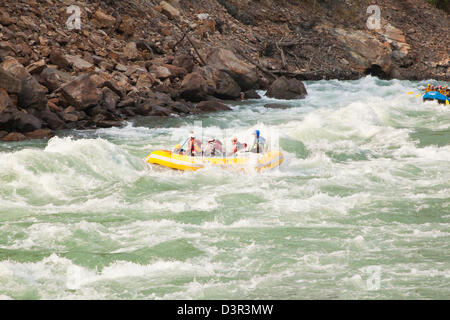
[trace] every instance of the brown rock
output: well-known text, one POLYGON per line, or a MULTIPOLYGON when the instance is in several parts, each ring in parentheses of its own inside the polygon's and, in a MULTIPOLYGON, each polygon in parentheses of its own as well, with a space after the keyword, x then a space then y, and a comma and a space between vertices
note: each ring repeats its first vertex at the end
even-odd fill
POLYGON ((24 112, 18 112, 16 115, 16 128, 21 132, 28 132, 36 130, 41 129, 42 125, 42 121, 34 116, 30 114, 28 114, 24 112))
POLYGON ((8 95, 6 91, 1 88, 0 89, 0 113, 1 113, 5 110, 7 110, 11 108, 12 106, 12 102, 8 95))
POLYGON ((55 135, 53 131, 49 129, 40 129, 30 132, 26 133, 25 136, 30 139, 48 139, 54 136, 55 135))
POLYGON ((171 5, 165 1, 162 1, 160 4, 158 9, 160 9, 162 13, 166 15, 169 19, 175 19, 180 17, 180 13, 179 10, 178 10, 171 5))
POLYGON ((195 65, 194 62, 194 60, 191 55, 185 54, 176 55, 172 62, 172 65, 177 66, 183 68, 189 73, 191 73, 192 72, 195 65))
POLYGON ((8 109, 0 113, 0 130, 4 130, 10 132, 16 131, 21 132, 27 132, 36 130, 42 128, 42 121, 30 114, 20 111, 16 109, 8 109))
POLYGON ((61 69, 64 70, 69 68, 71 64, 70 63, 67 58, 61 51, 57 50, 52 50, 54 51, 51 51, 49 59, 50 59, 51 64, 53 64, 57 66, 61 69))
POLYGON ((77 108, 77 110, 81 110, 97 105, 100 100, 101 96, 101 92, 97 88, 96 83, 91 79, 91 75, 87 74, 82 75, 74 80, 63 86, 61 91, 65 100, 71 105, 77 108))
POLYGON ((63 113, 63 119, 67 122, 74 122, 78 121, 79 118, 78 117, 75 113, 63 113))
POLYGON ((2 65, 0 65, 0 87, 6 90, 7 92, 12 93, 18 93, 21 91, 22 87, 22 81, 14 76, 12 73, 4 69, 2 65))
POLYGON ((184 79, 181 84, 180 92, 182 97, 190 101, 197 102, 204 100, 208 94, 208 85, 205 79, 198 73, 189 73, 184 79))
POLYGON ((19 63, 15 58, 7 57, 4 62, 0 65, 0 69, 2 69, 10 73, 13 77, 21 82, 21 89, 18 95, 18 106, 22 108, 26 108, 31 106, 37 109, 42 110, 46 105, 46 91, 26 70, 23 65, 19 63))
POLYGON ((60 87, 64 82, 59 71, 53 68, 45 68, 41 73, 39 79, 40 84, 46 87, 50 92, 54 91, 60 87))
POLYGON ((231 108, 224 104, 218 101, 204 101, 197 104, 196 109, 197 111, 204 112, 215 112, 231 110, 231 108))
POLYGON ((130 60, 136 60, 139 58, 140 54, 135 42, 131 42, 127 44, 123 51, 126 57, 130 60))
POLYGON ((190 103, 176 102, 175 102, 168 107, 174 112, 178 114, 190 114, 195 107, 190 103))
POLYGON ((182 78, 187 74, 187 70, 185 68, 173 65, 167 64, 165 64, 162 66, 168 69, 170 73, 170 77, 175 77, 182 78))
POLYGON ((110 28, 115 26, 116 20, 115 18, 107 14, 100 9, 98 9, 95 13, 95 18, 98 23, 100 27, 110 28))
POLYGON ((102 105, 106 107, 106 109, 110 110, 111 111, 115 110, 115 109, 117 105, 120 100, 120 97, 110 89, 106 87, 105 86, 102 90, 103 96, 102 101, 102 105))
POLYGON ((127 16, 122 19, 122 22, 119 27, 119 30, 125 34, 125 35, 130 37, 131 36, 134 34, 134 21, 132 17, 127 16))
POLYGON ((241 89, 240 87, 233 79, 229 74, 223 71, 219 71, 217 74, 216 87, 215 92, 215 96, 216 96, 223 99, 235 99, 240 97, 241 89))
POLYGON ((28 72, 33 75, 34 74, 40 74, 46 67, 46 65, 45 60, 41 60, 31 64, 26 67, 27 72, 28 72))
POLYGON ((114 67, 115 66, 105 61, 103 61, 99 63, 99 67, 104 70, 107 71, 111 71, 109 72, 113 71, 114 67))
POLYGON ((160 79, 164 79, 168 78, 172 76, 172 74, 167 67, 163 66, 157 66, 153 68, 152 67, 151 72, 155 74, 156 77, 160 79))
POLYGON ((119 127, 123 125, 124 124, 120 121, 112 120, 101 120, 96 122, 96 126, 102 128, 119 127))
POLYGON ((13 56, 17 55, 16 54, 17 49, 16 48, 11 42, 5 41, 0 41, 0 62, 2 59, 2 57, 13 56))
POLYGON ((258 82, 258 75, 254 66, 247 63, 242 60, 238 59, 234 53, 226 49, 219 48, 211 51, 206 58, 208 65, 212 66, 229 74, 238 84, 243 90, 248 90, 252 89, 256 87, 258 82))
POLYGON ((67 55, 65 56, 70 65, 71 64, 74 68, 75 68, 79 69, 83 71, 90 69, 93 67, 93 64, 92 64, 78 56, 67 55))
POLYGON ((246 99, 261 99, 261 96, 254 90, 251 90, 244 92, 244 94, 243 98, 246 99))
POLYGON ((287 109, 293 107, 291 106, 286 104, 282 104, 270 103, 272 104, 268 104, 264 105, 265 108, 278 109, 287 109))
POLYGON ((50 100, 49 99, 48 104, 49 110, 53 112, 61 112, 63 109, 60 107, 54 102, 50 100))
POLYGON ((308 94, 304 85, 300 80, 294 79, 288 79, 284 76, 279 78, 275 81, 273 83, 269 88, 266 95, 277 99, 291 100, 292 99, 303 99, 308 94))
POLYGON ((125 90, 122 88, 120 88, 116 82, 111 80, 109 80, 104 83, 104 86, 110 89, 121 98, 123 98, 126 94, 125 90))
POLYGON ((20 133, 16 132, 11 132, 0 140, 7 142, 11 142, 22 141, 27 139, 26 136, 20 133))
POLYGON ((151 113, 150 111, 149 116, 157 116, 166 117, 171 116, 172 113, 171 113, 170 109, 164 107, 158 106, 153 106, 151 109, 151 113))
POLYGON ((375 65, 379 67, 384 73, 389 73, 392 67, 392 63, 391 59, 392 51, 389 44, 384 44, 378 40, 375 36, 361 31, 350 31, 338 28, 334 29, 330 29, 330 32, 335 35, 342 44, 344 49, 348 52, 352 67, 363 73, 375 65))
POLYGON ((66 127, 65 122, 55 113, 49 110, 45 110, 41 112, 41 117, 45 122, 50 129, 55 130, 65 129, 66 127))
POLYGON ((0 24, 7 26, 13 23, 7 11, 2 10, 0 13, 0 24))
POLYGON ((156 81, 156 79, 149 73, 146 73, 139 75, 136 85, 136 88, 139 90, 147 90, 151 88, 156 81))
POLYGON ((121 72, 126 72, 128 69, 128 67, 122 64, 118 63, 117 65, 116 63, 115 69, 121 72))

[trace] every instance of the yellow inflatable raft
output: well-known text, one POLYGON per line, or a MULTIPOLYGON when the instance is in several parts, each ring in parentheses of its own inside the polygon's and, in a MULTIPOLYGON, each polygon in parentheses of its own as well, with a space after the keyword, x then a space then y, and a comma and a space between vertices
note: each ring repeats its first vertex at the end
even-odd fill
POLYGON ((280 166, 284 159, 282 153, 278 151, 271 151, 264 154, 257 154, 247 152, 228 157, 214 157, 190 156, 177 154, 166 150, 158 150, 151 153, 146 159, 147 163, 156 164, 170 168, 186 171, 195 171, 206 166, 217 166, 226 169, 239 169, 237 170, 253 169, 259 171, 266 169, 270 169, 280 166))

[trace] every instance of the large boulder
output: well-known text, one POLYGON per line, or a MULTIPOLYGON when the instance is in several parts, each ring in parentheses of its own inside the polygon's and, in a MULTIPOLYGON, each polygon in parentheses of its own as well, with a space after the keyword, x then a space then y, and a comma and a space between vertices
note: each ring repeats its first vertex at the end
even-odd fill
POLYGON ((1 113, 5 110, 7 110, 11 108, 12 106, 12 102, 8 95, 6 91, 1 88, 0 89, 0 113, 1 113))
POLYGON ((332 29, 332 28, 328 30, 340 41, 344 48, 348 53, 351 67, 363 73, 367 73, 367 71, 377 65, 385 74, 389 74, 392 68, 392 59, 391 61, 392 51, 391 46, 387 43, 383 43, 374 36, 362 31, 355 31, 338 28, 332 29))
POLYGON ((22 81, 14 77, 11 73, 4 69, 0 67, 0 87, 10 93, 16 93, 16 94, 20 92, 22 88, 22 81))
POLYGON ((25 68, 22 64, 21 64, 15 59, 11 57, 7 57, 1 65, 0 63, 0 69, 3 69, 3 73, 12 75, 15 79, 13 82, 17 82, 17 80, 21 82, 21 90, 17 93, 18 99, 18 107, 25 108, 32 107, 40 110, 44 109, 47 104, 46 99, 46 91, 36 80, 25 68))
POLYGON ((284 76, 279 78, 275 81, 272 84, 269 88, 266 95, 273 98, 286 100, 299 99, 303 99, 307 94, 306 89, 302 81, 295 79, 288 79, 284 76))
POLYGON ((51 92, 55 91, 65 83, 67 83, 73 80, 72 76, 69 74, 63 71, 58 70, 54 68, 52 68, 46 67, 41 73, 39 77, 39 83, 44 86, 51 92))
POLYGON ((152 116, 169 117, 172 113, 170 109, 164 107, 158 106, 152 106, 150 113, 147 115, 152 116))
POLYGON ((74 80, 65 85, 61 89, 62 95, 68 104, 74 106, 78 110, 83 110, 98 104, 102 96, 101 91, 97 87, 96 81, 92 78, 96 75, 85 74, 78 77, 74 80))
POLYGON ((190 101, 197 102, 204 100, 208 95, 208 86, 207 82, 200 73, 195 72, 187 75, 183 80, 181 84, 181 88, 180 90, 181 96, 185 99, 190 101))
POLYGON ((46 124, 50 129, 55 130, 65 129, 66 125, 64 121, 55 113, 47 109, 47 110, 42 111, 40 115, 41 118, 46 124))
POLYGON ((196 110, 198 112, 212 112, 227 111, 232 109, 223 103, 218 101, 203 101, 198 104, 197 103, 196 110))
POLYGON ((34 116, 32 115, 16 109, 3 110, 0 114, 0 130, 4 130, 8 132, 15 132, 13 131, 22 132, 28 132, 36 130, 41 129, 42 125, 42 121, 34 116))
POLYGON ((234 99, 239 98, 241 93, 241 89, 240 87, 229 74, 223 71, 219 71, 216 75, 217 75, 216 81, 216 85, 215 96, 216 96, 223 99, 234 99))
POLYGON ((21 132, 29 132, 41 129, 42 125, 42 121, 36 117, 31 114, 28 114, 24 112, 18 112, 16 115, 16 128, 21 132))
POLYGON ((256 87, 258 83, 259 78, 256 69, 253 65, 247 63, 242 60, 238 59, 232 51, 222 48, 214 49, 207 55, 206 61, 208 65, 214 67, 227 73, 234 79, 241 88, 244 91, 252 89, 256 87))
POLYGON ((115 110, 117 105, 120 100, 120 97, 113 91, 109 88, 108 87, 104 87, 102 90, 103 96, 102 101, 102 105, 107 109, 110 111, 114 111, 115 110))

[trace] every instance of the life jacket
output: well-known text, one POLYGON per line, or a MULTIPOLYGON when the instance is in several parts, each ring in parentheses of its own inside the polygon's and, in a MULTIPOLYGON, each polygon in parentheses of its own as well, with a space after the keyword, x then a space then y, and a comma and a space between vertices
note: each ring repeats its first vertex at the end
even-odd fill
POLYGON ((260 136, 259 138, 255 138, 253 145, 252 152, 262 153, 264 152, 266 140, 262 137, 260 136))
POLYGON ((247 148, 247 144, 245 143, 240 143, 238 140, 234 145, 233 153, 235 153, 241 150, 245 150, 243 149, 247 148))
POLYGON ((196 153, 201 153, 201 141, 197 139, 190 138, 189 141, 189 145, 188 143, 190 154, 193 155, 196 153))
POLYGON ((223 152, 222 145, 221 141, 217 140, 214 140, 214 148, 219 151, 222 152, 223 152))

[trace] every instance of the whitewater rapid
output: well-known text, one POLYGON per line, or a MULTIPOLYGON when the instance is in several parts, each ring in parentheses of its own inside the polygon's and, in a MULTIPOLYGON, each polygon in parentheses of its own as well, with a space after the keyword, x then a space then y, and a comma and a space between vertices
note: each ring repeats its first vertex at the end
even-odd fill
POLYGON ((370 76, 356 81, 319 81, 305 83, 309 94, 305 100, 283 101, 267 98, 231 104, 232 111, 195 117, 163 119, 140 118, 121 128, 62 132, 50 140, 0 144, 0 298, 7 299, 409 299, 418 298, 449 299, 450 288, 450 108, 431 102, 423 102, 406 93, 428 82, 384 81, 370 76), (213 137, 229 140, 234 135, 249 143, 253 129, 261 129, 284 154, 285 161, 280 168, 269 172, 244 174, 208 168, 192 173, 176 171, 147 164, 144 159, 153 150, 166 149, 183 140, 193 128, 206 139, 213 137), (263 105, 277 102, 292 105, 289 109, 266 109, 263 105))

